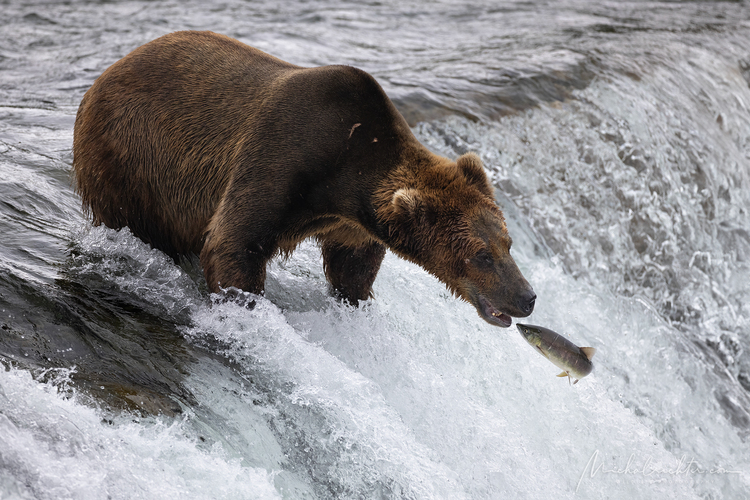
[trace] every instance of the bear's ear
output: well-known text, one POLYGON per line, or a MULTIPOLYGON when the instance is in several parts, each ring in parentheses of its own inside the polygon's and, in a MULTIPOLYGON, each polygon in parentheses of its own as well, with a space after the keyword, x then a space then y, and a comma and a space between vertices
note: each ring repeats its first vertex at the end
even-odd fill
POLYGON ((394 208, 394 211, 415 215, 421 211, 422 203, 421 195, 417 189, 411 188, 401 188, 394 192, 392 199, 392 204, 394 208))
POLYGON ((494 199, 493 191, 487 178, 483 165, 479 156, 473 153, 468 153, 459 157, 456 162, 457 166, 469 183, 474 185, 484 194, 493 199, 494 199))

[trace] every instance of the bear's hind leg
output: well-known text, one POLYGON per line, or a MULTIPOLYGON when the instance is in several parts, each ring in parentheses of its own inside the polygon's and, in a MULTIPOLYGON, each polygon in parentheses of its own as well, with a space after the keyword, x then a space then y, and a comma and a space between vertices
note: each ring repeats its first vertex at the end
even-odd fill
POLYGON ((359 301, 367 300, 371 296, 372 286, 386 252, 385 246, 374 241, 354 247, 344 245, 336 240, 322 240, 322 249, 325 274, 333 290, 335 295, 347 301, 353 305, 358 305, 359 301))

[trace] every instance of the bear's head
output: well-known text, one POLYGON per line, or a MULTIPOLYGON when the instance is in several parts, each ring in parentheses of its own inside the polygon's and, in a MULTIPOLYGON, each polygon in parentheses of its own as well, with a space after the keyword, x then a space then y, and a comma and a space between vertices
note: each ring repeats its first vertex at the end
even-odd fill
POLYGON ((418 264, 445 283, 454 294, 473 304, 482 318, 493 325, 508 327, 512 322, 511 317, 526 317, 533 311, 536 295, 510 255, 511 242, 502 212, 495 203, 492 190, 479 157, 473 154, 465 154, 454 163, 448 160, 421 164, 419 168, 401 169, 401 174, 390 180, 389 187, 381 192, 382 203, 378 208, 378 217, 387 225, 389 245, 399 255, 418 264))

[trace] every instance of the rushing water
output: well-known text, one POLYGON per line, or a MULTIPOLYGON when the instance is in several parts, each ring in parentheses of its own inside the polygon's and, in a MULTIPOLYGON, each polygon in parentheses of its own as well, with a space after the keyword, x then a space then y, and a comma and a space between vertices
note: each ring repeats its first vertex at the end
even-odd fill
POLYGON ((1 2, 0 16, 0 499, 211 498, 408 498, 413 499, 592 498, 742 498, 750 495, 750 200, 750 6, 744 2, 416 1, 343 2, 230 0, 226 2, 1 2), (596 346, 595 372, 574 386, 554 376, 559 370, 534 352, 514 329, 492 328, 422 269, 388 254, 375 285, 375 299, 355 310, 328 297, 318 248, 308 241, 287 261, 272 262, 265 295, 252 310, 210 298, 196 261, 176 264, 124 231, 91 227, 82 214, 69 177, 74 116, 82 95, 103 70, 134 48, 162 34, 182 29, 208 29, 227 34, 299 65, 352 64, 375 74, 426 146, 450 158, 471 150, 482 155, 514 239, 513 255, 539 296, 530 322, 556 329, 578 344, 596 346))

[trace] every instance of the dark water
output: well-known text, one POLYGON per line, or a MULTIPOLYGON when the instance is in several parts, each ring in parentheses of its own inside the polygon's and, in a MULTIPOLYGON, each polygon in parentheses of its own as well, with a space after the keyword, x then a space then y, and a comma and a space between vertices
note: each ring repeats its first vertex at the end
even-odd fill
POLYGON ((750 6, 743 2, 218 2, 0 2, 0 365, 0 498, 740 498, 750 493, 750 353, 750 215, 750 6), (208 29, 229 35, 298 65, 352 64, 375 75, 426 145, 449 158, 472 150, 482 156, 514 237, 514 256, 540 298, 530 322, 550 326, 579 344, 596 346, 595 372, 572 388, 555 376, 557 369, 532 352, 515 331, 491 328, 423 271, 389 254, 375 286, 376 300, 355 311, 328 298, 318 248, 305 243, 291 259, 271 265, 267 294, 253 311, 211 300, 196 262, 175 263, 124 232, 91 227, 83 216, 70 179, 72 132, 78 102, 99 73, 134 48, 163 34, 182 29, 208 29))

